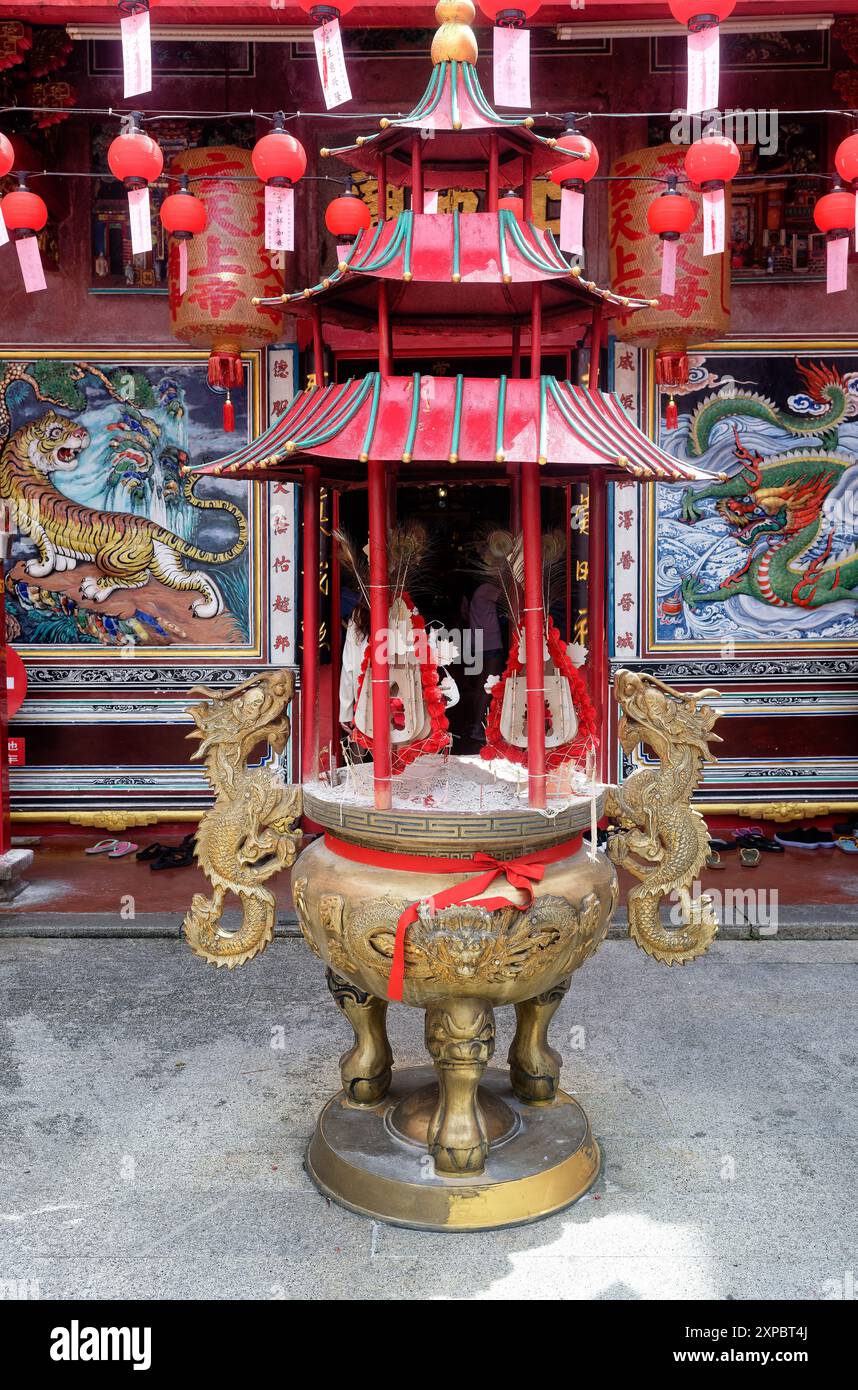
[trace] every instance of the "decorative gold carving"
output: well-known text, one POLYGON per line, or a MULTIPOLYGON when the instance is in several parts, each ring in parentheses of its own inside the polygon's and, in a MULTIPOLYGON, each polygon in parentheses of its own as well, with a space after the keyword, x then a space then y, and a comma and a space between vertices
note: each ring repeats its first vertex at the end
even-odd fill
POLYGON ((277 754, 285 749, 290 727, 286 711, 293 694, 294 678, 290 671, 261 673, 229 692, 213 692, 198 686, 190 694, 205 696, 205 702, 189 708, 197 728, 187 736, 201 741, 192 758, 203 759, 217 800, 198 826, 195 856, 214 889, 211 899, 197 893, 183 924, 191 949, 209 963, 230 968, 247 962, 273 939, 276 900, 264 883, 271 875, 295 861, 302 833, 293 826, 301 814, 301 790, 283 783, 274 768, 246 768, 247 758, 258 745, 268 743, 277 754), (243 924, 232 933, 221 926, 224 900, 230 891, 242 899, 243 924))
POLYGON ((821 802, 803 801, 781 801, 777 802, 722 803, 718 802, 698 803, 698 810, 707 815, 735 815, 744 819, 769 820, 780 823, 811 819, 858 811, 858 801, 821 802))
POLYGON ((386 1031, 387 1002, 360 989, 329 969, 326 974, 329 989, 338 1007, 351 1024, 355 1037, 354 1046, 341 1056, 340 1063, 343 1088, 351 1103, 371 1106, 376 1105, 386 1096, 391 1084, 393 1057, 386 1031))
POLYGON ((428 1135, 429 1152, 434 1157, 436 1172, 454 1174, 477 1174, 483 1171, 489 1148, 485 1123, 477 1093, 480 1079, 494 1051, 495 1035, 493 1012, 482 999, 457 998, 442 1001, 427 1008, 425 1024, 426 1047, 434 1061, 439 1080, 438 1103, 429 1124, 428 1135))
POLYGON ((94 812, 71 812, 62 818, 67 819, 70 824, 116 831, 121 831, 128 828, 149 826, 169 818, 164 813, 152 812, 140 812, 116 810, 105 810, 94 812))
POLYGON ((641 881, 628 895, 629 934, 639 947, 655 959, 668 964, 683 964, 706 952, 714 938, 718 927, 710 899, 704 895, 692 900, 689 887, 703 868, 709 846, 708 830, 700 813, 689 804, 699 782, 703 761, 715 761, 708 744, 721 739, 711 732, 719 714, 700 702, 719 693, 711 689, 683 695, 646 673, 618 670, 614 689, 623 713, 618 730, 619 742, 628 755, 643 741, 659 757, 659 768, 638 768, 623 785, 608 792, 607 811, 622 827, 609 841, 608 852, 615 864, 622 865, 641 881), (660 922, 660 906, 665 894, 677 893, 684 914, 681 928, 665 929, 660 922))
POLYGON ((571 983, 571 977, 566 977, 555 986, 532 999, 516 1004, 516 1030, 508 1056, 511 1086, 518 1099, 527 1104, 547 1104, 554 1101, 558 1089, 562 1059, 559 1053, 548 1045, 547 1037, 549 1025, 571 983))

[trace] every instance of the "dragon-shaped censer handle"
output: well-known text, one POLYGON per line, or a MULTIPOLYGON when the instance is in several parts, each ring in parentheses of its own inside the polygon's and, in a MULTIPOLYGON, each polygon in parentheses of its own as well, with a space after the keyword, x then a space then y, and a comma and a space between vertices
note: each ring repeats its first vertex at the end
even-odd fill
POLYGON ((720 693, 708 688, 692 694, 679 693, 650 675, 621 669, 616 673, 615 694, 622 713, 617 737, 628 755, 642 742, 659 758, 658 767, 640 767, 619 787, 609 789, 605 810, 618 824, 618 830, 608 838, 608 854, 615 864, 623 866, 639 880, 628 896, 629 935, 651 957, 666 964, 683 964, 703 954, 713 942, 718 927, 711 900, 704 894, 692 899, 691 891, 709 852, 709 834, 703 817, 690 803, 699 782, 703 763, 715 761, 708 745, 722 740, 712 730, 719 714, 702 702, 720 693), (663 897, 675 892, 682 910, 681 925, 672 929, 661 925, 660 910, 663 897))
POLYGON ((275 898, 264 882, 276 872, 295 863, 302 831, 294 828, 302 813, 301 788, 285 784, 274 767, 247 768, 247 759, 256 747, 266 742, 278 755, 285 749, 291 727, 286 713, 294 691, 294 676, 288 671, 261 673, 228 692, 212 692, 200 686, 190 692, 205 697, 204 702, 189 708, 197 727, 187 737, 201 740, 192 758, 203 759, 217 800, 201 821, 196 836, 196 859, 213 886, 212 898, 196 894, 182 927, 191 949, 209 963, 234 968, 255 956, 274 938, 275 898), (244 920, 234 932, 222 926, 224 900, 230 891, 241 899, 244 920))

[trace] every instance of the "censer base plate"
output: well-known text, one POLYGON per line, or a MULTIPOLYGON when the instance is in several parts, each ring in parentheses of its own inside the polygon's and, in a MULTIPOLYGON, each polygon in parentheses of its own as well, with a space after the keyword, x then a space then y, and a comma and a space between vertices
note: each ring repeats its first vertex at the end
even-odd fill
POLYGON ((587 1116, 579 1104, 561 1090, 552 1105, 526 1106, 514 1097, 505 1071, 487 1069, 480 1087, 482 1108, 496 1115, 509 1111, 515 1123, 488 1127, 500 1135, 492 1144, 483 1174, 476 1176, 450 1177, 438 1175, 428 1151, 405 1135, 397 1122, 413 1092, 432 1086, 435 1070, 429 1066, 395 1071, 390 1091, 384 1101, 375 1107, 357 1107, 341 1091, 328 1102, 321 1114, 307 1152, 305 1168, 317 1187, 327 1196, 351 1210, 395 1225, 431 1230, 480 1230, 521 1225, 559 1211, 584 1194, 594 1182, 600 1169, 600 1151, 591 1134, 587 1116))

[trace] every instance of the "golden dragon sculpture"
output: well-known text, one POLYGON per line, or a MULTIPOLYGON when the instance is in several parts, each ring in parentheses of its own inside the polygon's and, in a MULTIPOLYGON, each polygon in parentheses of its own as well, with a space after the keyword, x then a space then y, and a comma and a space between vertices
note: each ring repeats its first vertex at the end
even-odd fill
POLYGON ((197 727, 187 737, 201 740, 192 759, 204 759, 216 801, 200 822, 196 838, 196 858, 213 887, 212 898, 196 894, 182 927, 192 950, 209 963, 234 969, 256 955, 272 941, 275 921, 275 898, 264 882, 276 872, 293 864, 298 852, 302 832, 294 827, 302 808, 300 787, 285 784, 275 769, 268 767, 247 768, 247 758, 256 747, 267 742, 278 755, 286 747, 290 726, 286 712, 295 687, 292 672, 264 672, 223 694, 197 686, 189 693, 204 697, 204 702, 189 708, 197 727), (244 918, 239 928, 231 932, 222 926, 224 899, 230 891, 240 897, 244 918))
POLYGON ((709 847, 709 834, 703 818, 690 804, 704 761, 715 761, 708 744, 722 740, 711 732, 719 714, 701 702, 720 693, 708 688, 692 694, 681 694, 650 675, 620 669, 616 674, 615 695, 623 713, 618 730, 619 742, 628 755, 643 741, 657 756, 660 766, 638 768, 621 787, 609 789, 605 810, 620 826, 608 842, 609 857, 641 881, 630 891, 628 903, 629 936, 651 957, 668 965, 687 963, 704 953, 713 941, 718 927, 711 901, 705 894, 692 900, 690 888, 704 866, 709 847), (681 926, 666 929, 659 917, 663 897, 674 892, 683 912, 681 926))

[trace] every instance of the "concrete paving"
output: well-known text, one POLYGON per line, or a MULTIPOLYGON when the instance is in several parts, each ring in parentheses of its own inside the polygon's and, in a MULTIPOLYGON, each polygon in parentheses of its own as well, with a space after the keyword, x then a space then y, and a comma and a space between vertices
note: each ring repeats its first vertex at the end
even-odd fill
MULTIPOLYGON (((567 1212, 525 1228, 472 1235, 430 1234, 388 1227, 344 1211, 317 1194, 301 1165, 317 1110, 338 1084, 337 1058, 351 1035, 326 992, 322 968, 299 940, 279 937, 263 957, 233 974, 207 968, 175 940, 15 938, 0 938, 0 1294, 49 1298, 378 1299, 801 1299, 851 1296, 857 1250, 854 1190, 858 1154, 855 1025, 858 984, 858 943, 851 941, 720 940, 705 959, 681 970, 658 967, 626 941, 609 940, 577 976, 552 1028, 555 1043, 565 1054, 563 1086, 582 1100, 605 1152, 604 1172, 592 1192, 567 1212)), ((419 1012, 395 1007, 390 1032, 399 1063, 424 1061, 419 1012)), ((501 1010, 497 1060, 506 1057, 511 1011, 501 1010)))

